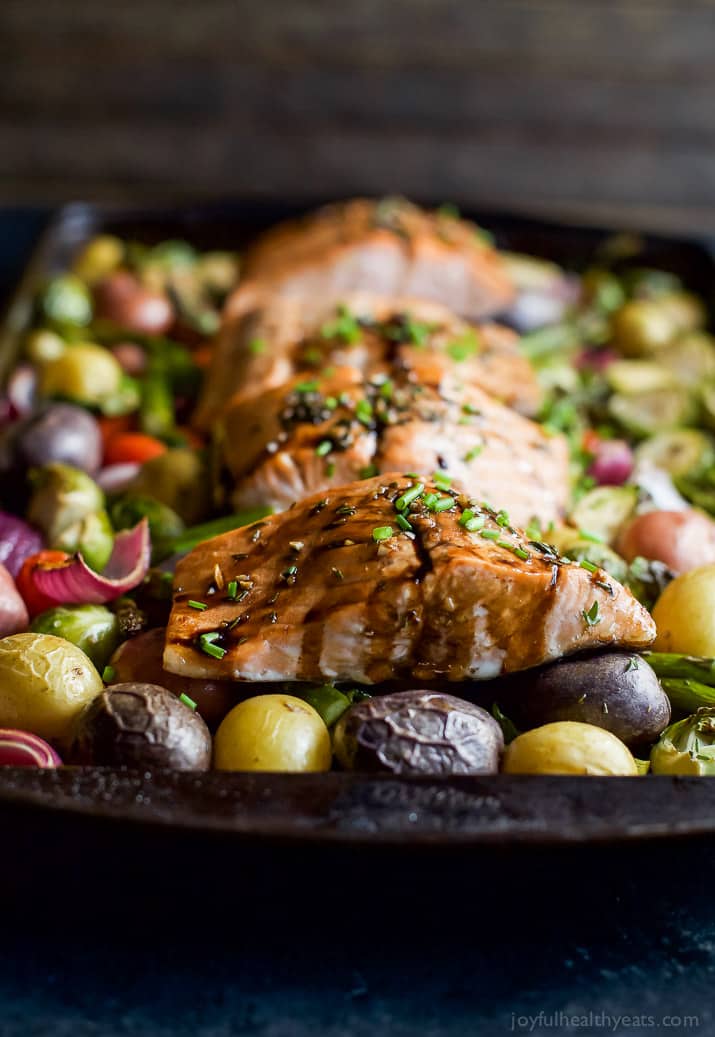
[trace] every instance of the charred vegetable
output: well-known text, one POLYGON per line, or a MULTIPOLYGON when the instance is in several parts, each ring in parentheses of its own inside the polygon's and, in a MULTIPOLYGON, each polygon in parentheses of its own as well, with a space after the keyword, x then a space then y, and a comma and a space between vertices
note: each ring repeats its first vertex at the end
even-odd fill
POLYGON ((64 638, 78 647, 88 656, 100 672, 107 663, 119 640, 119 625, 116 616, 104 605, 78 605, 58 606, 40 614, 33 619, 31 627, 32 632, 50 634, 64 638))
POLYGON ((651 752, 651 773, 656 774, 711 776, 715 775, 715 708, 699 708, 695 714, 668 727, 663 733, 660 739, 651 752))
POLYGON ((63 463, 93 474, 100 468, 102 457, 102 444, 98 423, 87 410, 68 404, 55 404, 47 406, 23 421, 10 425, 0 444, 0 472, 7 476, 16 476, 23 481, 28 469, 56 462, 63 463))
POLYGON ((50 740, 65 740, 70 736, 73 724, 81 709, 103 689, 102 681, 91 661, 79 648, 62 638, 43 633, 20 633, 0 640, 0 726, 25 729, 50 740))
POLYGON ((498 696, 499 705, 519 729, 524 730, 559 721, 574 721, 593 725, 611 732, 627 745, 636 745, 654 741, 670 721, 670 705, 654 671, 643 658, 633 654, 610 652, 586 658, 567 659, 535 671, 527 671, 512 678, 507 684, 507 690, 498 696))
POLYGON ((211 759, 211 737, 205 723, 197 713, 165 688, 152 684, 131 682, 114 686, 100 693, 79 718, 70 754, 72 762, 99 766, 164 767, 180 770, 208 770, 211 759))
POLYGON ((335 754, 342 766, 352 770, 387 771, 398 774, 491 774, 497 772, 504 745, 502 730, 494 717, 480 707, 450 695, 424 690, 414 690, 372 698, 355 705, 342 716, 335 729, 334 740, 335 754))

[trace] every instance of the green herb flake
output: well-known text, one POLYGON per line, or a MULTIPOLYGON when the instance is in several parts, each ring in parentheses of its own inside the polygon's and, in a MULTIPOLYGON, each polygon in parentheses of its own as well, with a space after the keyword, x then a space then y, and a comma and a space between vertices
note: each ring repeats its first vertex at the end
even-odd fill
POLYGON ((500 534, 498 530, 492 530, 484 529, 480 531, 480 536, 485 539, 496 541, 500 538, 500 534))
POLYGON ((399 527, 404 531, 413 531, 413 528, 407 518, 402 514, 398 514, 396 520, 399 527))
POLYGON ((304 394, 317 391, 319 387, 318 381, 314 380, 300 382, 294 387, 294 391, 300 394, 304 394))
POLYGON ((432 478, 434 483, 437 488, 443 491, 449 490, 453 480, 451 476, 444 472, 434 472, 432 478))
POLYGON ((179 696, 179 700, 186 706, 193 711, 196 711, 197 707, 197 703, 192 699, 185 693, 183 693, 179 696))
POLYGON ((227 586, 227 597, 231 600, 235 600, 237 596, 238 592, 238 582, 235 580, 230 580, 227 586))
POLYGON ((441 513, 452 509, 457 504, 454 498, 450 496, 445 496, 437 499, 432 506, 430 510, 436 513, 441 513))
POLYGON ((373 539, 378 543, 390 539, 394 534, 392 526, 385 526, 375 527, 372 532, 373 539))
POLYGON ((210 656, 220 660, 226 655, 226 649, 214 643, 220 636, 218 631, 212 631, 200 635, 199 640, 199 644, 201 651, 210 656))
POLYGON ((324 457, 331 452, 333 448, 333 444, 331 440, 325 440, 321 441, 315 450, 316 455, 320 457, 324 457))
POLYGON ((479 352, 480 346, 478 337, 474 329, 470 328, 462 335, 447 345, 447 352, 451 358, 456 362, 462 362, 474 356, 479 352))
POLYGON ((424 483, 420 483, 410 487, 400 496, 394 502, 395 509, 399 512, 404 511, 424 493, 424 483))
POLYGON ((368 425, 371 423, 373 416, 373 408, 371 404, 368 400, 363 398, 358 401, 355 407, 355 413, 357 420, 363 424, 368 425))
POLYGON ((114 680, 116 676, 116 672, 115 668, 110 665, 106 665, 103 670, 102 675, 102 679, 105 684, 110 684, 114 680))
POLYGON ((209 608, 207 604, 203 602, 191 599, 187 603, 188 607, 199 611, 203 611, 209 608))
POLYGON ((599 567, 587 559, 582 559, 579 563, 580 567, 589 572, 589 573, 593 573, 597 572, 599 567))
POLYGON ((472 448, 463 456, 463 460, 465 463, 469 463, 476 459, 482 452, 484 448, 481 444, 472 448))
POLYGON ((596 534, 583 529, 579 529, 578 533, 579 539, 598 544, 604 544, 604 538, 596 534))
POLYGON ((368 479, 373 477, 379 474, 379 470, 378 466, 374 464, 371 464, 362 468, 359 473, 360 479, 368 479))
POLYGON ((598 601, 594 601, 590 608, 582 611, 582 614, 585 624, 590 627, 594 626, 601 621, 600 611, 598 601))
POLYGON ((361 332, 360 324, 357 319, 350 311, 346 305, 342 304, 337 308, 337 317, 333 320, 325 323, 321 329, 321 336, 325 339, 339 339, 348 344, 353 344, 359 340, 361 332))
POLYGON ((254 355, 260 355, 266 352, 267 344, 265 339, 261 338, 254 338, 249 343, 249 351, 254 355))
POLYGON ((503 510, 500 510, 496 517, 497 524, 501 527, 510 527, 510 522, 508 513, 503 510))

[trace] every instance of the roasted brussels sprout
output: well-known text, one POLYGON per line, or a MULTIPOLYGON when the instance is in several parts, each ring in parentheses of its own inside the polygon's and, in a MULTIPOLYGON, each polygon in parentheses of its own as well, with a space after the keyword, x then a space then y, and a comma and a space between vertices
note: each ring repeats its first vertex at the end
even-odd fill
POLYGON ((65 741, 70 736, 73 723, 81 709, 103 690, 101 677, 86 654, 66 639, 43 633, 27 632, 0 639, 0 726, 27 730, 47 739, 65 741))
POLYGON ((127 491, 132 495, 152 497, 173 510, 188 525, 203 521, 211 507, 210 484, 204 461, 198 452, 184 448, 175 448, 145 463, 127 491))
POLYGON ((152 497, 131 492, 121 497, 111 505, 110 512, 113 524, 117 530, 134 527, 144 516, 148 520, 152 541, 152 550, 154 561, 159 560, 171 553, 171 542, 185 530, 185 524, 176 512, 152 497))
POLYGON ((635 438, 646 438, 665 429, 672 429, 695 423, 698 416, 698 402, 690 391, 679 386, 669 388, 662 388, 630 394, 618 393, 611 396, 608 402, 608 411, 611 418, 628 433, 635 438))
POLYGON ((316 710, 306 702, 293 696, 282 694, 269 694, 249 698, 234 707, 221 724, 215 736, 214 765, 219 770, 293 772, 320 772, 330 770, 332 753, 328 730, 316 710))
POLYGON ((665 730, 651 752, 651 773, 658 775, 669 774, 711 776, 715 775, 715 708, 705 707, 697 710, 694 715, 673 724, 665 730))
POLYGON ((521 731, 558 721, 575 721, 596 726, 611 732, 628 746, 654 741, 670 721, 670 704, 653 670, 643 658, 631 653, 605 652, 591 657, 566 659, 536 670, 525 671, 504 682, 504 690, 498 694, 499 706, 521 731))
POLYGON ((77 605, 57 606, 34 617, 30 628, 33 632, 51 634, 64 638, 80 648, 91 660, 100 673, 117 646, 119 635, 119 628, 116 616, 109 609, 101 605, 85 604, 77 605))
POLYGON ((372 698, 353 706, 339 720, 334 733, 334 750, 339 763, 347 769, 392 772, 398 774, 491 774, 497 772, 504 745, 502 731, 496 720, 483 708, 450 695, 426 690, 411 690, 372 698))
POLYGON ((613 733, 590 724, 568 721, 561 721, 547 724, 521 734, 508 745, 504 760, 504 772, 515 774, 587 775, 594 776, 637 776, 638 769, 634 759, 628 748, 613 733))
POLYGON ((76 523, 64 529, 50 546, 71 554, 79 552, 90 567, 98 572, 102 571, 110 558, 114 544, 114 532, 109 517, 104 510, 87 516, 76 523))
POLYGON ((205 723, 197 713, 165 688, 152 684, 132 682, 113 686, 99 694, 78 719, 70 752, 70 761, 80 764, 121 767, 157 767, 181 770, 208 770, 211 759, 211 736, 205 723))
POLYGON ((607 544, 613 544, 619 531, 635 511, 638 500, 638 492, 635 486, 602 486, 594 489, 584 495, 573 510, 570 519, 574 527, 583 533, 595 536, 607 544))
POLYGON ((617 348, 627 356, 649 356, 668 346, 679 334, 698 328, 704 323, 705 313, 702 303, 695 297, 683 292, 677 292, 650 299, 637 299, 629 301, 614 314, 612 325, 613 336, 617 348))
POLYGON ((684 476, 710 467, 715 459, 712 438, 695 429, 676 429, 668 432, 657 433, 640 444, 636 451, 636 463, 646 463, 669 472, 673 476, 684 476))
POLYGON ((178 697, 183 694, 196 703, 197 711, 213 731, 244 694, 249 686, 225 681, 214 681, 184 677, 164 671, 162 658, 165 638, 165 628, 156 628, 142 632, 121 644, 110 660, 111 675, 104 678, 110 684, 141 680, 162 685, 178 697))
POLYGON ((92 301, 89 291, 80 278, 72 274, 63 274, 52 279, 43 290, 38 299, 38 308, 41 315, 54 326, 61 328, 68 326, 85 326, 92 321, 92 301))
POLYGON ((49 546, 55 547, 63 531, 80 523, 87 517, 104 509, 105 500, 103 492, 86 472, 63 463, 55 462, 34 471, 31 476, 33 490, 27 514, 28 520, 45 534, 49 546))

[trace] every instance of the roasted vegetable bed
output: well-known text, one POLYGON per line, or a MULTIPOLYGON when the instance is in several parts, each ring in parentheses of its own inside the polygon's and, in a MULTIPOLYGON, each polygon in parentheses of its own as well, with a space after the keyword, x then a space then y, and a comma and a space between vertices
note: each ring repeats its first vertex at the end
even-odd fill
MULTIPOLYGON (((263 357, 279 356, 278 338, 244 335, 242 360, 266 388, 251 380, 227 421, 193 421, 205 378, 251 292, 269 312, 284 278, 233 252, 202 252, 183 239, 148 245, 103 234, 84 242, 67 270, 45 281, 34 298, 32 323, 0 404, 0 765, 54 768, 66 765, 193 770, 316 772, 337 769, 411 775, 555 774, 578 775, 711 774, 715 764, 715 340, 709 330, 710 302, 669 270, 643 265, 635 236, 603 237, 587 265, 567 269, 540 257, 493 249, 488 235, 447 206, 422 220, 406 203, 390 201, 374 217, 379 235, 433 234, 462 256, 473 236, 493 283, 499 269, 499 309, 453 316, 468 323, 441 340, 437 319, 417 318, 401 297, 391 317, 366 318, 356 303, 335 296, 333 314, 296 339, 303 352, 281 376, 263 370, 263 357), (333 529, 393 580, 393 602, 439 570, 441 554, 461 545, 482 584, 499 572, 499 616, 510 614, 508 634, 486 638, 475 618, 468 663, 427 665, 423 644, 395 624, 392 605, 382 614, 386 663, 362 664, 359 645, 335 666, 316 652, 313 670, 291 657, 283 603, 309 590, 328 618, 346 607, 347 587, 372 578, 367 562, 356 577, 349 566, 308 562, 313 524, 329 521, 333 529), (499 409, 480 433, 479 392, 505 414, 513 401, 498 398, 495 378, 527 360, 536 413, 513 417, 515 464, 498 469, 506 500, 479 492, 499 430, 499 409), (267 563, 261 540, 294 526, 275 510, 275 463, 286 455, 303 474, 295 498, 309 503, 304 534, 286 539, 260 624, 250 612, 267 563), (569 502, 546 522, 517 450, 532 427, 535 450, 563 450, 569 502), (539 594, 559 619, 550 592, 575 586, 587 594, 544 650, 523 614, 539 594), (262 445, 237 491, 225 444, 256 434, 246 414, 276 406, 278 435, 262 445), (428 396, 440 423, 435 429, 437 457, 447 456, 465 427, 474 431, 456 474, 446 464, 422 465, 429 452, 412 434, 428 396), (520 477, 537 501, 532 520, 517 526, 504 505, 520 477), (398 474, 378 462, 387 437, 407 428, 408 468, 398 474), (355 542, 361 511, 348 502, 356 485, 375 486, 376 518, 355 542), (324 384, 352 364, 350 350, 364 348, 366 357, 334 396, 324 384), (190 598, 183 593, 210 547, 218 560, 190 598), (341 470, 370 441, 369 465, 335 485, 341 470), (249 660, 285 641, 284 667, 249 660), (395 576, 389 575, 413 550, 426 571, 395 576), (486 318, 512 330, 492 346, 486 318), (236 617, 209 623, 219 602, 236 617), (236 536, 259 546, 231 552, 236 536), (539 566, 550 578, 536 589, 539 566), (479 382, 488 358, 490 383, 479 382)), ((458 601, 452 622, 425 615, 435 594, 413 601, 414 622, 433 627, 457 661, 464 653, 464 610, 484 608, 480 595, 458 601)), ((380 638, 380 622, 350 638, 380 638)))

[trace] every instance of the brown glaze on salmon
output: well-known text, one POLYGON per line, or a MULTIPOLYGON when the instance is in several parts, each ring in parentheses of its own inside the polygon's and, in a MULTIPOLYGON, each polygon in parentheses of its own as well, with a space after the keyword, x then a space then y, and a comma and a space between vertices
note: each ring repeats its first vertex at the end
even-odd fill
POLYGON ((290 510, 200 544, 177 567, 163 664, 169 671, 189 677, 259 681, 287 680, 381 682, 394 679, 445 680, 485 679, 549 662, 573 652, 611 644, 638 650, 650 644, 656 635, 653 619, 631 594, 603 571, 589 572, 575 563, 561 560, 553 548, 529 540, 509 523, 509 517, 469 502, 432 483, 401 476, 382 476, 350 485, 308 499, 290 510))
POLYGON ((288 221, 265 232, 249 250, 245 258, 244 281, 229 304, 229 310, 243 307, 245 298, 267 289, 276 294, 339 298, 345 292, 364 290, 390 296, 410 295, 445 303, 456 313, 475 319, 502 311, 512 301, 515 291, 502 259, 476 225, 442 210, 427 211, 399 197, 380 200, 356 199, 327 206, 300 219, 288 221))
POLYGON ((319 490, 335 487, 384 471, 411 471, 428 475, 440 470, 449 474, 455 486, 508 511, 516 523, 525 525, 536 519, 543 527, 564 517, 569 491, 568 450, 562 436, 547 436, 540 426, 510 410, 476 387, 458 386, 449 357, 414 352, 415 363, 405 367, 399 359, 368 380, 354 367, 332 368, 320 377, 308 372, 262 394, 237 399, 227 410, 222 426, 220 445, 232 507, 236 511, 261 505, 279 511, 319 490))
POLYGON ((534 371, 518 349, 516 335, 507 328, 493 323, 475 326, 460 319, 444 306, 411 298, 388 299, 365 293, 354 293, 336 301, 273 297, 263 306, 237 317, 226 316, 216 344, 195 420, 197 424, 207 428, 222 411, 229 398, 236 394, 250 395, 283 383, 299 370, 318 370, 327 365, 353 366, 369 376, 383 369, 385 364, 399 358, 404 365, 413 366, 435 353, 451 360, 443 370, 464 383, 475 384, 525 414, 534 415, 541 403, 541 392, 534 371))

